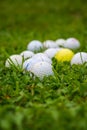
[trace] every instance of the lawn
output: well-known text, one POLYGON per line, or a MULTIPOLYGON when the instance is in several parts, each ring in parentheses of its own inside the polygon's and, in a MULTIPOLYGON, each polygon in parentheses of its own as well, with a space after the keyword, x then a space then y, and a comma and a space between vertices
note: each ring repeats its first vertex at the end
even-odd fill
POLYGON ((36 39, 42 42, 48 39, 55 40, 59 38, 64 38, 66 39, 70 37, 75 37, 80 41, 81 45, 80 49, 74 51, 74 53, 81 51, 87 52, 87 0, 72 0, 74 1, 66 0, 17 0, 11 1, 13 0, 1 0, 0 3, 0 130, 87 130, 87 65, 70 66, 70 63, 67 62, 63 63, 57 63, 57 61, 53 59, 53 65, 55 69, 55 76, 49 76, 47 79, 46 76, 42 82, 37 78, 34 80, 30 77, 28 73, 23 73, 23 70, 13 69, 9 69, 5 67, 5 62, 8 56, 14 54, 18 54, 27 49, 27 44, 32 40, 36 39))

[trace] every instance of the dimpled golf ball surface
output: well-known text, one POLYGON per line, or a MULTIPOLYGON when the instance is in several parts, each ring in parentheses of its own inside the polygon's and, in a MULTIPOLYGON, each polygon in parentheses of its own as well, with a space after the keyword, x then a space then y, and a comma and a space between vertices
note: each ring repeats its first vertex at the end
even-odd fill
POLYGON ((69 49, 60 49, 62 50, 58 51, 59 52, 55 54, 55 59, 57 59, 57 60, 62 62, 66 61, 70 61, 72 58, 74 54, 73 51, 72 51, 69 49))
POLYGON ((44 54, 46 54, 49 58, 53 58, 56 53, 60 50, 60 48, 56 49, 54 48, 51 48, 47 49, 45 52, 44 50, 44 54))
POLYGON ((75 64, 79 65, 77 64, 82 64, 86 62, 87 62, 87 53, 85 52, 79 52, 75 54, 71 60, 71 65, 75 64))
POLYGON ((64 39, 59 39, 55 41, 58 46, 60 47, 64 47, 64 45, 66 42, 66 40, 64 39))
POLYGON ((32 51, 24 51, 20 54, 24 59, 24 60, 28 58, 30 58, 35 55, 34 54, 32 51))
POLYGON ((64 45, 65 48, 73 49, 74 50, 79 48, 80 46, 80 42, 75 38, 68 38, 66 41, 66 43, 64 45))
POLYGON ((10 67, 11 65, 20 66, 22 65, 22 56, 20 55, 18 55, 14 54, 16 55, 11 55, 6 61, 5 65, 6 67, 10 67))
POLYGON ((43 46, 41 42, 37 40, 34 40, 32 41, 28 44, 27 49, 31 51, 38 51, 43 48, 43 46))
POLYGON ((31 72, 37 77, 41 79, 45 78, 44 77, 44 76, 49 77, 47 76, 53 75, 52 66, 52 65, 46 62, 39 62, 37 63, 31 68, 31 72))
POLYGON ((46 40, 46 42, 45 40, 43 44, 44 48, 57 48, 58 46, 54 41, 50 40, 46 40))

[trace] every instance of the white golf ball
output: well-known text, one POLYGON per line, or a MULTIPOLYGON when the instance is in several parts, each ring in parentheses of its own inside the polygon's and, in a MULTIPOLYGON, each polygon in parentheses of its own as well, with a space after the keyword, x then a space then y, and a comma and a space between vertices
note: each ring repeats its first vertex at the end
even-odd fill
POLYGON ((22 56, 20 55, 14 54, 16 55, 12 55, 6 60, 5 65, 7 67, 11 67, 11 65, 20 66, 21 68, 22 64, 22 56))
POLYGON ((43 61, 47 62, 51 64, 52 63, 51 59, 45 54, 43 53, 38 53, 36 54, 31 58, 36 59, 42 61, 43 61))
POLYGON ((86 62, 87 62, 87 53, 85 52, 79 52, 75 54, 71 60, 71 65, 75 64, 79 65, 77 64, 82 64, 86 62))
POLYGON ((43 44, 39 41, 38 40, 34 40, 32 41, 28 44, 27 49, 31 51, 39 51, 43 48, 43 44))
POLYGON ((32 57, 33 55, 34 57, 34 53, 31 51, 24 51, 20 54, 24 59, 25 60, 32 57))
POLYGON ((72 50, 77 49, 80 47, 80 42, 75 38, 68 38, 66 41, 66 43, 64 45, 65 48, 74 49, 72 50))
POLYGON ((48 62, 50 64, 52 64, 51 58, 50 60, 49 58, 44 55, 46 54, 41 55, 39 54, 35 54, 37 55, 32 57, 32 58, 25 60, 25 62, 23 64, 23 69, 27 70, 25 71, 30 71, 32 66, 37 63, 41 61, 48 62))
POLYGON ((65 48, 59 47, 54 49, 58 51, 57 52, 62 49, 63 49, 65 48))
POLYGON ((31 71, 30 70, 33 65, 34 64, 38 62, 37 60, 33 60, 32 58, 25 60, 23 64, 23 69, 27 71, 31 71))
POLYGON ((45 76, 47 77, 54 74, 52 69, 52 65, 46 62, 44 62, 42 61, 37 63, 32 67, 30 72, 31 72, 37 77, 42 80, 45 76))
POLYGON ((47 40, 43 42, 44 49, 45 48, 57 48, 58 46, 54 41, 50 40, 47 40))
POLYGON ((66 40, 64 39, 59 39, 55 41, 58 46, 60 47, 64 47, 64 45, 66 42, 66 40))
POLYGON ((58 51, 59 49, 60 51, 60 48, 56 49, 54 48, 50 48, 46 50, 45 49, 44 54, 45 54, 50 58, 52 59, 58 51))

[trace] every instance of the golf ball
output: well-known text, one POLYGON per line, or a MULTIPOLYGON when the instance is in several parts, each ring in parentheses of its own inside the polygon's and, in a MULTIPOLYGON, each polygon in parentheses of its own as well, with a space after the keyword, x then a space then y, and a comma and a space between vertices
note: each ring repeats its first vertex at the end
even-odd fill
POLYGON ((34 64, 38 62, 37 60, 33 60, 32 58, 25 60, 23 64, 23 69, 27 71, 31 71, 30 70, 33 65, 34 64))
POLYGON ((87 53, 85 52, 79 52, 77 53, 72 57, 71 61, 71 65, 75 64, 79 65, 77 64, 82 64, 86 62, 87 62, 87 53))
POLYGON ((42 43, 41 42, 37 40, 34 40, 32 41, 28 44, 27 49, 31 51, 40 51, 43 47, 42 43))
POLYGON ((7 67, 11 67, 11 65, 20 66, 22 66, 22 61, 23 59, 21 55, 14 54, 16 55, 11 55, 6 61, 5 66, 7 67))
POLYGON ((34 57, 34 53, 31 51, 24 51, 20 54, 24 59, 25 60, 32 57, 33 55, 34 57))
POLYGON ((52 65, 46 62, 44 62, 42 61, 37 63, 32 67, 30 72, 31 72, 37 77, 42 80, 45 76, 47 77, 54 74, 52 69, 52 65))
POLYGON ((64 46, 65 48, 74 49, 72 50, 77 49, 80 47, 80 42, 75 38, 68 38, 65 43, 64 46))
POLYGON ((25 62, 23 64, 23 69, 27 70, 25 71, 30 71, 32 66, 37 63, 41 61, 48 62, 49 64, 53 64, 52 63, 51 59, 50 59, 43 54, 42 55, 40 54, 35 54, 37 55, 29 59, 25 60, 25 62))
POLYGON ((55 59, 57 59, 57 60, 62 62, 66 61, 70 61, 72 58, 74 54, 73 51, 72 51, 69 49, 62 49, 55 54, 55 59))
POLYGON ((51 64, 52 62, 50 58, 48 58, 48 56, 46 54, 42 53, 38 53, 36 54, 32 57, 34 60, 37 59, 41 61, 45 61, 51 64))
POLYGON ((44 48, 57 48, 58 46, 54 41, 50 40, 46 40, 46 42, 45 40, 43 44, 44 48))
POLYGON ((54 48, 50 48, 46 50, 45 49, 44 54, 46 54, 51 60, 53 58, 56 53, 60 50, 60 48, 56 49, 54 48))
POLYGON ((66 42, 67 41, 63 39, 59 39, 55 41, 58 46, 60 47, 64 47, 64 45, 66 42))

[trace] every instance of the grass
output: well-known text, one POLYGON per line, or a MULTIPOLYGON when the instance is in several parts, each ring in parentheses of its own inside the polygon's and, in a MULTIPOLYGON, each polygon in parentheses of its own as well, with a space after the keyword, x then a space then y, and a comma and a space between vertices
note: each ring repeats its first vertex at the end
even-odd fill
POLYGON ((87 52, 87 28, 86 24, 87 18, 87 2, 84 0, 79 0, 71 2, 70 0, 60 1, 62 0, 36 0, 38 1, 32 0, 13 0, 15 1, 9 0, 0 1, 0 130, 43 130, 73 130, 73 129, 78 130, 87 130, 87 66, 83 65, 79 66, 75 66, 75 65, 71 67, 69 63, 57 63, 53 58, 53 65, 55 69, 55 76, 51 76, 47 78, 45 77, 42 82, 37 78, 34 80, 30 77, 28 73, 24 74, 23 72, 16 69, 8 69, 4 66, 6 58, 10 55, 14 54, 18 54, 26 49, 28 42, 34 39, 37 39, 43 42, 44 40, 49 39, 55 40, 59 38, 75 37, 79 40, 81 44, 81 48, 75 51, 75 53, 78 51, 83 51, 87 52))

